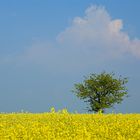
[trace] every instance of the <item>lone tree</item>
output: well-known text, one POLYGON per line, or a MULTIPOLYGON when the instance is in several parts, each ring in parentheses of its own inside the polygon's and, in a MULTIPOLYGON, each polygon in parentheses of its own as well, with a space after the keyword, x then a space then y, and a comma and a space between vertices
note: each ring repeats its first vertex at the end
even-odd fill
POLYGON ((127 94, 127 89, 125 85, 128 81, 128 79, 126 78, 122 78, 120 75, 119 78, 115 78, 115 74, 113 73, 109 73, 103 72, 100 74, 92 74, 87 77, 85 77, 85 79, 83 83, 75 84, 75 88, 74 88, 73 92, 77 94, 75 95, 89 104, 88 111, 101 112, 103 113, 105 110, 105 108, 111 108, 116 103, 118 104, 122 102, 124 96, 128 97, 127 94))

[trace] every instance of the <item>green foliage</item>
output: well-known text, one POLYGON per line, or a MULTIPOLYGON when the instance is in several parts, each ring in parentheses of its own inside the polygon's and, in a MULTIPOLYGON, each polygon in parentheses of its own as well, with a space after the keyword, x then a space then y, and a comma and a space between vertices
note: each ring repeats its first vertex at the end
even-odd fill
POLYGON ((85 78, 84 82, 82 83, 75 84, 75 89, 72 91, 77 94, 75 95, 79 98, 82 99, 89 104, 88 111, 100 112, 104 112, 106 107, 107 108, 114 107, 112 106, 116 103, 118 104, 122 102, 125 95, 127 96, 127 89, 125 85, 128 81, 128 79, 126 78, 122 78, 120 75, 119 78, 115 78, 115 74, 113 73, 109 73, 103 72, 100 74, 92 74, 85 78))

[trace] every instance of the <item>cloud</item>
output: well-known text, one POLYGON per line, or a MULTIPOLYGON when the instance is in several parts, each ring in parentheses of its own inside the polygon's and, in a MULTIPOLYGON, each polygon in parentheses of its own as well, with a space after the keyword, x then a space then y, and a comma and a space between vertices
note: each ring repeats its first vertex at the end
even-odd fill
POLYGON ((138 57, 140 57, 140 40, 135 38, 131 40, 128 34, 123 31, 123 21, 120 19, 112 19, 111 17, 104 7, 92 6, 90 6, 85 12, 85 16, 83 17, 75 17, 72 22, 71 26, 66 28, 65 31, 62 32, 58 35, 57 40, 59 43, 67 45, 69 44, 76 47, 83 48, 87 50, 92 53, 98 53, 99 55, 111 57, 119 57, 123 55, 128 54, 138 57))
POLYGON ((123 31, 123 21, 120 19, 112 19, 108 12, 104 7, 94 6, 90 6, 85 12, 85 17, 76 17, 72 20, 72 24, 63 31, 59 33, 53 43, 43 43, 33 44, 25 50, 13 56, 8 57, 4 60, 5 62, 12 61, 20 65, 29 64, 33 64, 42 65, 46 67, 50 71, 57 69, 57 71, 63 71, 61 72, 68 71, 77 70, 87 68, 94 65, 95 66, 101 65, 109 61, 113 61, 127 56, 131 56, 140 58, 140 40, 135 38, 131 40, 127 33, 123 31))

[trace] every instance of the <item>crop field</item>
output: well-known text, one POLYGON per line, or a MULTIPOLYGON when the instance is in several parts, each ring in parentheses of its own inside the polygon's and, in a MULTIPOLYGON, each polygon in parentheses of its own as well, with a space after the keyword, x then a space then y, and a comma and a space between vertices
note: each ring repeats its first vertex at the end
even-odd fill
POLYGON ((67 112, 67 110, 61 110, 63 111, 56 112, 54 111, 46 113, 11 113, 1 113, 0 116, 0 140, 139 140, 140 138, 140 114, 100 114, 102 113, 94 114, 77 114, 79 113, 72 114, 67 112))

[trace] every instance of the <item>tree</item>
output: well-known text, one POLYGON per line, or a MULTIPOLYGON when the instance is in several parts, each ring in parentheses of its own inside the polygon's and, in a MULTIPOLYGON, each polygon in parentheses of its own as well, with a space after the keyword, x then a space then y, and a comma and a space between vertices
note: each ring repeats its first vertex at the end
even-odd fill
POLYGON ((114 73, 109 73, 103 72, 100 74, 91 74, 87 77, 85 77, 85 79, 83 83, 81 83, 75 84, 75 87, 73 91, 76 95, 78 98, 82 99, 89 104, 88 111, 101 112, 105 112, 106 107, 107 108, 111 108, 116 103, 118 104, 122 102, 124 96, 128 97, 127 94, 128 94, 127 89, 125 85, 128 81, 128 78, 122 78, 122 76, 120 76, 117 78, 116 78, 114 73))

